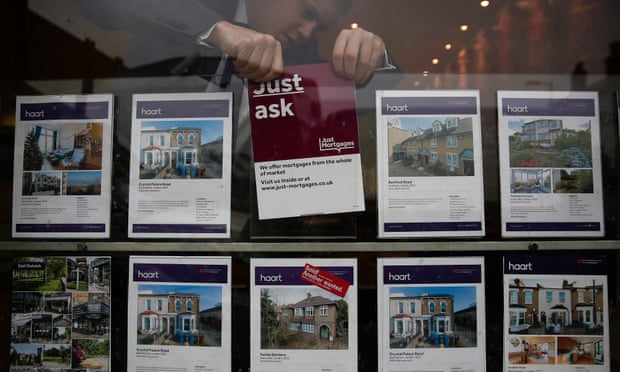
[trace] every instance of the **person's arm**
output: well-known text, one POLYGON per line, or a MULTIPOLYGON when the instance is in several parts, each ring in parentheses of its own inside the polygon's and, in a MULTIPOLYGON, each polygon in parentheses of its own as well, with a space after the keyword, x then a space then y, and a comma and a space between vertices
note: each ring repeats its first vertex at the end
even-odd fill
POLYGON ((181 0, 175 1, 163 0, 72 0, 80 12, 90 20, 103 28, 110 29, 121 29, 136 33, 143 32, 140 21, 158 25, 168 30, 194 38, 221 20, 226 19, 223 15, 195 0, 181 0))
POLYGON ((202 56, 210 58, 218 58, 222 55, 219 50, 203 48, 196 44, 196 37, 221 20, 234 17, 235 5, 228 1, 216 2, 208 6, 203 1, 191 0, 177 0, 173 1, 155 0, 72 0, 76 7, 84 17, 104 30, 116 30, 125 32, 131 36, 118 55, 129 69, 166 60, 178 58, 192 59, 196 56, 202 56))
POLYGON ((240 77, 260 82, 272 80, 283 73, 282 45, 271 35, 260 33, 242 25, 235 24, 227 21, 219 21, 202 41, 203 43, 217 48, 224 53, 232 57, 235 69, 240 77))

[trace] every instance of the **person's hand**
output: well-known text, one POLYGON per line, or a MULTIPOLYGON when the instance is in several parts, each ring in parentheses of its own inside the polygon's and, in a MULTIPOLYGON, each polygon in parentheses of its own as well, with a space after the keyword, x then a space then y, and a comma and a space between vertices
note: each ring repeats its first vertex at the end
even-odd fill
POLYGON ((233 64, 237 72, 240 77, 259 82, 269 81, 281 75, 283 71, 282 45, 271 35, 260 33, 253 30, 224 21, 220 21, 216 26, 207 40, 208 43, 217 47, 223 52, 234 58, 233 64))
POLYGON ((385 45, 382 39, 378 36, 370 32, 357 27, 356 29, 346 29, 341 31, 336 39, 333 49, 332 56, 332 63, 337 74, 344 77, 354 80, 357 84, 363 84, 369 79, 375 69, 383 65, 385 58, 385 45))

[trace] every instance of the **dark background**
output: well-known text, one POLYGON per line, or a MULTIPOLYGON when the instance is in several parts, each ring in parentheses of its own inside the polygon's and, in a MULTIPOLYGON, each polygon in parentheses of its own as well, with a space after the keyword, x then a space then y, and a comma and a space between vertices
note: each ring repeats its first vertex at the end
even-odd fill
MULTIPOLYGON (((617 304, 620 294, 618 283, 619 242, 618 118, 617 93, 620 88, 620 65, 616 43, 620 40, 620 2, 613 0, 555 0, 493 2, 489 8, 480 8, 477 1, 443 0, 423 3, 409 0, 358 0, 348 16, 338 21, 341 27, 353 22, 382 36, 402 71, 396 89, 479 89, 481 96, 486 235, 479 239, 404 239, 385 241, 377 239, 374 90, 372 84, 358 92, 358 109, 366 201, 366 213, 260 222, 256 218, 251 170, 233 180, 233 209, 243 217, 233 221, 233 238, 224 241, 192 240, 134 240, 127 238, 127 216, 130 115, 130 93, 197 91, 205 89, 201 73, 209 61, 200 60, 176 76, 189 82, 181 86, 167 85, 174 69, 183 58, 128 68, 121 57, 101 52, 98 41, 68 32, 74 20, 69 17, 52 20, 29 10, 27 1, 11 0, 0 3, 0 216, 0 283, 0 355, 0 371, 8 371, 12 258, 19 256, 112 255, 112 371, 125 371, 128 257, 132 254, 187 255, 228 255, 233 257, 232 370, 245 372, 249 367, 249 261, 251 257, 356 257, 359 265, 359 371, 377 371, 376 258, 390 256, 485 256, 487 371, 502 371, 503 325, 502 260, 503 254, 544 252, 559 255, 577 252, 608 255, 609 261, 609 307, 612 371, 620 369, 620 317, 617 304), (499 175, 496 95, 497 89, 560 90, 581 89, 599 92, 602 166, 605 215, 605 236, 600 239, 521 239, 505 240, 500 235, 499 175), (114 146, 111 239, 94 241, 11 239, 11 218, 15 95, 100 92, 103 86, 117 97, 114 146), (583 83, 572 74, 579 61, 584 65, 583 83), (462 22, 471 25, 468 32, 457 31, 462 22), (447 41, 454 45, 449 52, 442 47, 447 41), (431 64, 431 58, 438 58, 438 65, 431 64)), ((319 41, 322 55, 329 55, 329 44, 339 26, 321 33, 319 41)), ((394 77, 378 75, 379 83, 394 77)))

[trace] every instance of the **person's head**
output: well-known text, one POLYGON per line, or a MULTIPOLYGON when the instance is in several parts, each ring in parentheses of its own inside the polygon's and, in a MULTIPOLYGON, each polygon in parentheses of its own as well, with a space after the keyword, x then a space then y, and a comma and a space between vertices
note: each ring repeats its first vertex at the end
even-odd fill
POLYGON ((324 28, 349 9, 353 0, 247 0, 246 5, 249 25, 257 31, 273 35, 285 47, 301 44, 311 38, 317 30, 324 28))

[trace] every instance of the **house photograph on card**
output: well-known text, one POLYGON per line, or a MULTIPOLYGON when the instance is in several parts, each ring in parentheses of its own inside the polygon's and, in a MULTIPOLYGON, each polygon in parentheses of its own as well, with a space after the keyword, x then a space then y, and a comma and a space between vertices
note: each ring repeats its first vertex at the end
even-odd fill
POLYGON ((211 347, 216 346, 221 346, 222 320, 222 289, 218 286, 166 285, 140 285, 138 290, 137 309, 137 343, 141 345, 166 345, 211 347))
POLYGON ((565 279, 524 278, 517 277, 510 280, 508 285, 509 319, 509 333, 514 334, 602 335, 604 330, 603 322, 605 314, 603 313, 604 303, 604 291, 606 290, 600 280, 588 279, 571 280, 565 279))
POLYGON ((302 287, 300 288, 262 288, 260 301, 261 348, 266 349, 348 349, 348 304, 345 300, 320 289, 302 287))
POLYGON ((568 119, 547 119, 540 118, 531 120, 513 120, 508 122, 509 129, 513 133, 509 136, 510 162, 510 168, 539 168, 543 167, 562 168, 592 168, 592 139, 591 128, 592 124, 590 120, 568 119))
POLYGON ((389 177, 449 176, 475 176, 473 122, 472 117, 439 117, 435 118, 417 117, 389 118, 387 122, 388 152, 389 177))
POLYGON ((476 288, 471 286, 463 287, 390 287, 389 308, 389 320, 390 348, 400 348, 477 347, 477 317, 476 288))
POLYGON ((172 120, 157 122, 146 121, 142 123, 140 149, 140 179, 209 179, 222 177, 223 145, 223 120, 204 120, 200 121, 192 120, 172 120))

